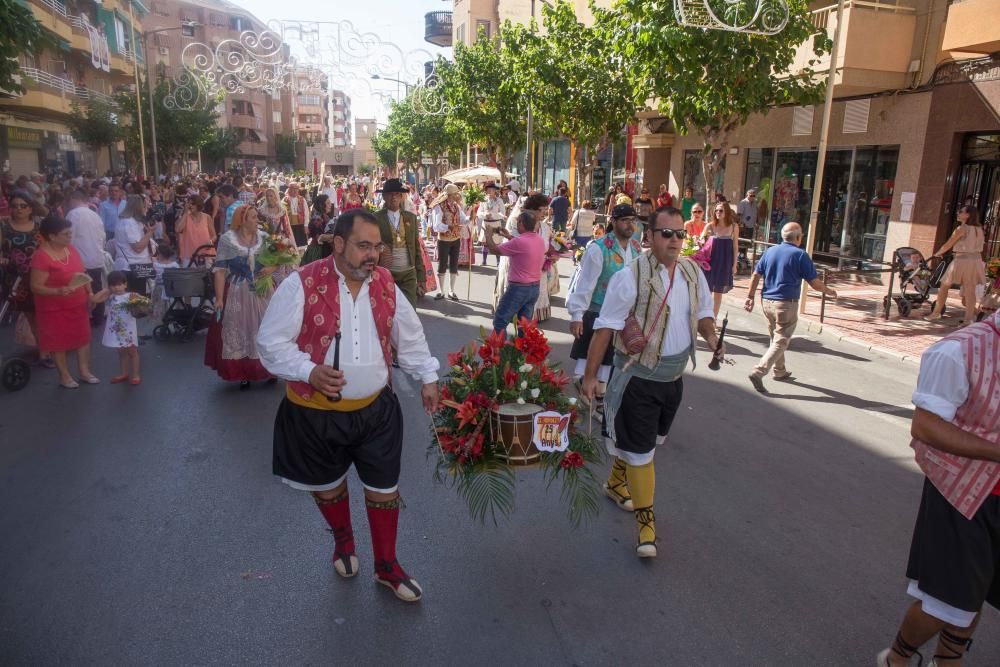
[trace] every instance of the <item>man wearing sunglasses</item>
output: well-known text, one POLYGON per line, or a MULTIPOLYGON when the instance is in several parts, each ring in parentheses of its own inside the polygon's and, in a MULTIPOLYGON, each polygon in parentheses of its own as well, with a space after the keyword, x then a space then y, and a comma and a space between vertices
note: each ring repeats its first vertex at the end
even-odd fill
POLYGON ((622 335, 614 336, 614 369, 605 399, 604 430, 608 449, 625 464, 625 476, 638 526, 637 554, 641 558, 655 557, 657 553, 653 507, 655 479, 653 460, 656 445, 663 442, 681 402, 683 390, 682 375, 689 361, 694 365, 696 338, 700 333, 718 359, 723 360, 724 351, 715 332, 712 296, 703 273, 693 262, 680 256, 685 236, 681 211, 665 206, 654 213, 646 233, 651 248, 611 277, 599 317, 595 322, 582 389, 586 397, 593 398, 597 384, 597 371, 615 332, 625 332, 627 322, 633 318, 646 342, 639 352, 629 353, 622 335))

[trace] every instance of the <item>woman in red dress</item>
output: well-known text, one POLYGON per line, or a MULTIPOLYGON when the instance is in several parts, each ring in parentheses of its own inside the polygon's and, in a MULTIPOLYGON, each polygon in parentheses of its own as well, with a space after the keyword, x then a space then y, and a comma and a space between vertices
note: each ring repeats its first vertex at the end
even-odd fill
POLYGON ((31 261, 31 287, 34 297, 36 323, 39 349, 44 353, 51 353, 59 373, 59 385, 65 388, 76 388, 80 386, 69 373, 66 353, 74 349, 77 353, 80 380, 88 384, 96 384, 100 381, 90 370, 89 348, 91 333, 89 317, 89 301, 91 292, 89 283, 73 287, 69 284, 79 274, 86 275, 83 263, 75 248, 71 245, 72 229, 68 221, 51 215, 41 222, 39 230, 42 240, 31 261))

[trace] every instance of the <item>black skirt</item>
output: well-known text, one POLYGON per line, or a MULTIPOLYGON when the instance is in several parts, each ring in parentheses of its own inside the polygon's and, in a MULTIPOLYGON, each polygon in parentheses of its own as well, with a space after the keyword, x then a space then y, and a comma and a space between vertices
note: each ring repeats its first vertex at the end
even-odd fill
MULTIPOLYGON (((599 314, 592 311, 586 311, 583 316, 582 320, 583 326, 583 331, 582 335, 574 340, 571 350, 570 358, 575 360, 586 359, 594 332, 594 324, 599 314)), ((608 345, 601 363, 602 366, 609 366, 613 364, 614 347, 613 338, 608 345)))

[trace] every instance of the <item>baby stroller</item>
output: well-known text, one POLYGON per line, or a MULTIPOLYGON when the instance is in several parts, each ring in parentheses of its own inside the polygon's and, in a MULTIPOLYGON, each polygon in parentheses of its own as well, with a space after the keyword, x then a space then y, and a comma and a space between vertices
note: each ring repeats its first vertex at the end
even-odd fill
POLYGON ((171 301, 163 317, 162 323, 154 328, 152 333, 155 340, 162 342, 173 340, 188 341, 199 331, 207 329, 215 317, 214 299, 215 295, 211 272, 208 265, 215 252, 213 246, 205 245, 196 250, 187 268, 167 269, 163 270, 163 281, 164 293, 171 301), (189 302, 197 298, 196 306, 189 302))
MULTIPOLYGON (((30 382, 31 370, 27 361, 19 356, 0 355, 0 384, 9 391, 17 391, 22 389, 30 382)), ((4 296, 0 310, 0 323, 4 322, 9 313, 13 312, 13 296, 19 285, 21 278, 17 277, 14 282, 9 294, 4 296)))
MULTIPOLYGON (((893 256, 893 271, 897 273, 899 280, 899 295, 895 297, 888 295, 883 299, 883 306, 887 314, 894 300, 901 317, 907 317, 914 308, 930 301, 930 290, 939 288, 946 271, 953 259, 953 253, 946 253, 932 269, 919 251, 911 247, 902 247, 895 250, 893 256)), ((931 302, 932 309, 936 302, 931 302)))

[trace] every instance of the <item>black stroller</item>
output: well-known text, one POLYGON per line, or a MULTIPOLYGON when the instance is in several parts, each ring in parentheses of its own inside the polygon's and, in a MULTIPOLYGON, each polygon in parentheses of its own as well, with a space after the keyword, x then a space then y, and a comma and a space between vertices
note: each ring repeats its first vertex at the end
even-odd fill
MULTIPOLYGON (((914 308, 930 301, 930 292, 940 287, 944 275, 953 258, 953 253, 947 253, 932 268, 919 251, 911 247, 896 248, 893 257, 893 271, 897 273, 899 280, 899 296, 892 297, 891 292, 883 300, 884 310, 888 313, 892 303, 895 302, 901 317, 907 317, 914 308)), ((931 303, 932 309, 936 304, 932 300, 931 303)))
MULTIPOLYGON (((30 382, 31 370, 29 364, 25 359, 17 355, 0 355, 0 384, 9 391, 18 391, 24 388, 30 382)), ((0 325, 4 322, 10 314, 16 315, 13 310, 14 296, 22 278, 18 277, 14 281, 9 293, 5 295, 0 303, 0 325)))
POLYGON ((162 342, 174 340, 187 342, 198 332, 208 328, 215 316, 214 298, 215 294, 210 267, 211 259, 215 254, 214 246, 206 245, 198 248, 193 255, 187 268, 164 269, 163 276, 164 293, 171 301, 160 324, 153 329, 153 339, 162 342), (197 304, 190 303, 197 298, 197 304))

